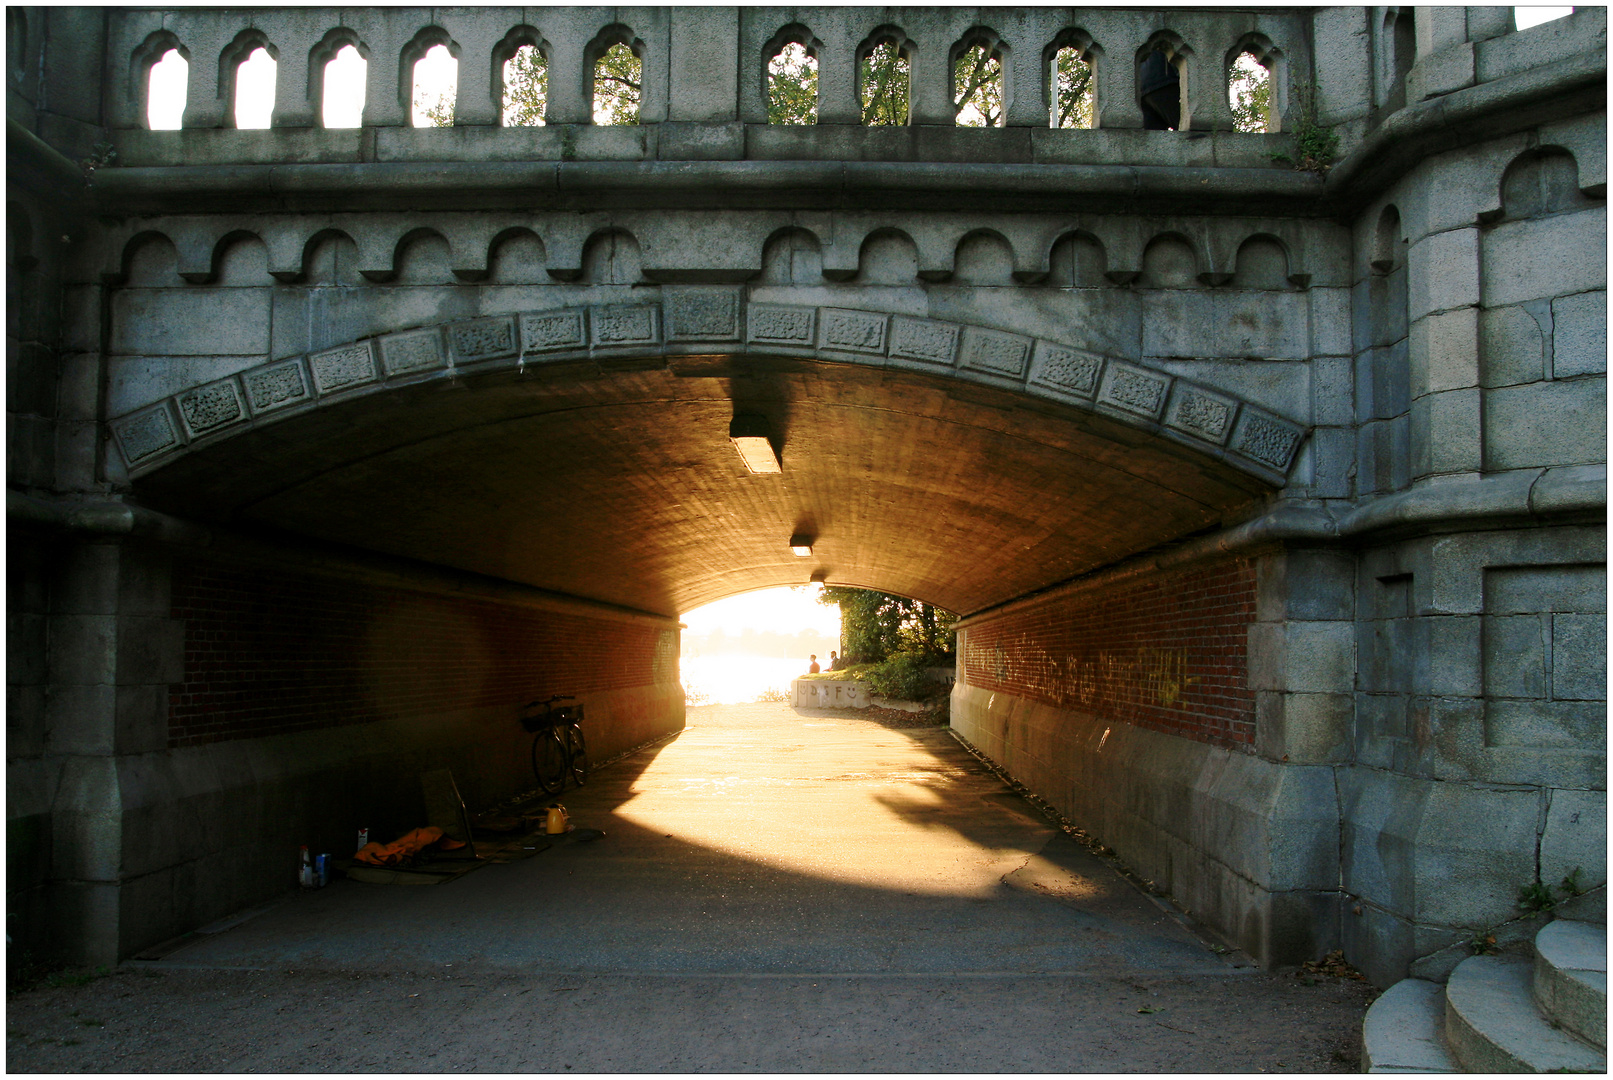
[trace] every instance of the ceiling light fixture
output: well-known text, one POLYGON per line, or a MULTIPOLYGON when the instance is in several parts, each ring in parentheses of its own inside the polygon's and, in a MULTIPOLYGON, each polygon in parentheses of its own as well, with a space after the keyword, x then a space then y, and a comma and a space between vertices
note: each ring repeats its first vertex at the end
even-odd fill
POLYGON ((765 417, 754 413, 741 413, 734 416, 731 422, 729 436, 746 467, 752 474, 778 474, 782 472, 781 463, 772 445, 768 423, 765 417))
POLYGON ((795 535, 790 538, 790 548, 795 556, 803 558, 811 558, 813 538, 805 535, 795 535))

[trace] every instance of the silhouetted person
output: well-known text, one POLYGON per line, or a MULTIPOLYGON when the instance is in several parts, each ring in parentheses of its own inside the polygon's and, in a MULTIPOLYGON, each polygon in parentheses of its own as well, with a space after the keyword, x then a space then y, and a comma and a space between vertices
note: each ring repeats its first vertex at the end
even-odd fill
POLYGON ((820 666, 817 662, 816 655, 813 653, 810 657, 809 674, 816 674, 820 672, 820 666))
POLYGON ((1144 61, 1138 73, 1140 103, 1143 113, 1145 130, 1177 129, 1180 122, 1181 91, 1178 71, 1161 50, 1154 50, 1144 61))

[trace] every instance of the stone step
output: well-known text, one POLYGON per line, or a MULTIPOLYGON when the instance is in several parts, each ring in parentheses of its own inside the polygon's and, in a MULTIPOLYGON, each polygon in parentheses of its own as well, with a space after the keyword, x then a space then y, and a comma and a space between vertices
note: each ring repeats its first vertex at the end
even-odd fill
POLYGON ((1496 956, 1472 956, 1456 967, 1446 985, 1446 1045, 1466 1072, 1491 1072, 1606 1071, 1604 1052, 1550 1024, 1537 1007, 1532 992, 1532 962, 1526 957, 1496 956))
POLYGON ((1535 938, 1536 958, 1533 975, 1533 992, 1538 1005, 1550 1020, 1605 1050, 1607 1006, 1606 983, 1606 932, 1604 926, 1559 919, 1544 927, 1535 938))
POLYGON ((1371 1073, 1455 1073, 1461 1070, 1444 1045, 1443 1034, 1445 1016, 1443 987, 1436 983, 1410 977, 1394 984, 1370 1006, 1363 1023, 1363 1071, 1371 1073))

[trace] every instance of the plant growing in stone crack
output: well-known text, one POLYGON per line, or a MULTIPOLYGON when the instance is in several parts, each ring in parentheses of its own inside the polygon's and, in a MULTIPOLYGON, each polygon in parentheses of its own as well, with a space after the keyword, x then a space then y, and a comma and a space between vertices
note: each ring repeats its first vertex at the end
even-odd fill
POLYGON ((98 142, 93 146, 91 155, 83 159, 79 163, 87 181, 92 178, 96 170, 110 165, 118 156, 113 144, 109 142, 98 142))
POLYGON ((1296 170, 1316 172, 1324 176, 1338 156, 1338 136, 1332 129, 1321 125, 1317 120, 1314 85, 1303 80, 1295 80, 1293 87, 1296 106, 1293 130, 1296 158, 1282 152, 1272 155, 1272 161, 1291 163, 1296 170))
POLYGON ((1538 879, 1522 886, 1516 905, 1526 913, 1524 918, 1531 918, 1585 892, 1580 880, 1581 868, 1577 866, 1555 887, 1538 879))

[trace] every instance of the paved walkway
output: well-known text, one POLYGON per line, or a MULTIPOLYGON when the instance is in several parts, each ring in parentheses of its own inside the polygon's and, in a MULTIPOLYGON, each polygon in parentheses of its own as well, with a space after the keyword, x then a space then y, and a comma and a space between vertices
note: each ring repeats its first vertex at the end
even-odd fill
POLYGON ((346 882, 295 897, 226 932, 204 936, 162 960, 89 986, 12 999, 12 1028, 35 1004, 49 1020, 51 993, 92 1004, 96 988, 131 982, 144 998, 171 996, 165 1040, 94 1029, 105 1054, 93 1065, 84 1028, 67 1048, 34 1031, 8 1041, 8 1066, 20 1068, 643 1070, 1147 1070, 1347 1067, 1362 1004, 1359 986, 1306 986, 1225 959, 1031 810, 941 729, 892 729, 858 718, 773 705, 692 708, 685 733, 602 771, 563 800, 577 825, 605 830, 602 841, 563 844, 525 861, 484 868, 444 886, 385 887, 346 882), (176 1007, 196 1022, 234 996, 242 1004, 185 1056, 172 1039, 176 1007), (247 1032, 280 999, 271 1034, 247 1045, 247 1032))

